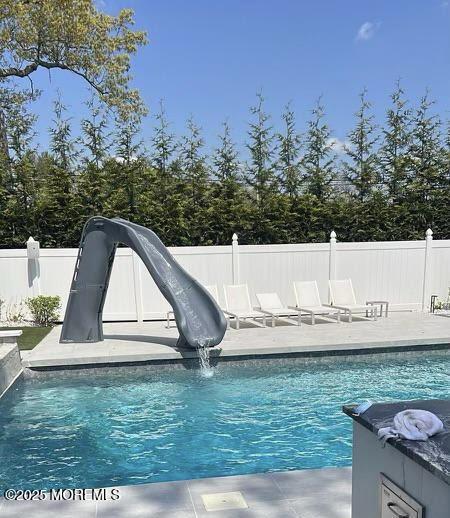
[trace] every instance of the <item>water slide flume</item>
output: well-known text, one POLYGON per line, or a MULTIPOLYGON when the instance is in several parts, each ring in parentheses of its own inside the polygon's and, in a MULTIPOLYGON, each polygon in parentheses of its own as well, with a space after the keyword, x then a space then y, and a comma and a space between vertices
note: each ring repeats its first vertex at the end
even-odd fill
POLYGON ((226 321, 222 312, 208 291, 179 265, 155 233, 144 227, 119 218, 110 219, 97 216, 88 220, 84 226, 61 334, 60 343, 103 341, 102 313, 116 250, 119 244, 127 245, 139 255, 162 294, 172 307, 179 333, 178 347, 211 347, 220 344, 226 330, 226 321))

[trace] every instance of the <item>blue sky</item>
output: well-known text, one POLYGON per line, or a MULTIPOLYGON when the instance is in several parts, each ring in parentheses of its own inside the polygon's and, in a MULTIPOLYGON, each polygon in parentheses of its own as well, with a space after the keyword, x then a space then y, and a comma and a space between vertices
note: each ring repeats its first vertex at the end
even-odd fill
MULTIPOLYGON (((382 120, 395 81, 400 77, 409 97, 413 102, 429 87, 433 97, 437 99, 436 109, 444 119, 450 117, 450 5, 444 0, 276 0, 98 0, 96 5, 113 14, 123 7, 130 7, 135 11, 136 27, 148 31, 150 42, 133 61, 134 85, 139 88, 151 114, 155 112, 160 98, 164 98, 168 116, 176 133, 183 134, 186 117, 192 114, 202 128, 206 142, 213 147, 222 121, 228 119, 232 127, 234 139, 240 144, 244 141, 250 115, 248 109, 255 99, 255 91, 262 90, 275 127, 279 126, 280 114, 287 101, 291 100, 298 119, 299 129, 303 129, 316 98, 322 94, 328 121, 336 138, 343 141, 352 124, 352 115, 358 105, 358 93, 366 86, 378 120, 382 120)), ((35 85, 45 91, 33 109, 39 114, 38 139, 44 147, 48 139, 47 129, 51 118, 51 103, 59 89, 73 117, 74 127, 83 111, 80 102, 89 95, 82 81, 66 73, 56 72, 49 78, 46 72, 35 76, 35 85)), ((151 115, 143 124, 143 137, 148 140, 153 122, 151 115)))

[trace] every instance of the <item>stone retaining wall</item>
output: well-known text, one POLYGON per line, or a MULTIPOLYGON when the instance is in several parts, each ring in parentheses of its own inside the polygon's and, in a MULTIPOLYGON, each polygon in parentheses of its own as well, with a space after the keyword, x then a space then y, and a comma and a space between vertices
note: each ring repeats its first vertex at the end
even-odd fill
POLYGON ((4 340, 2 344, 0 341, 0 397, 2 396, 20 374, 23 370, 18 347, 16 343, 5 343, 4 340))

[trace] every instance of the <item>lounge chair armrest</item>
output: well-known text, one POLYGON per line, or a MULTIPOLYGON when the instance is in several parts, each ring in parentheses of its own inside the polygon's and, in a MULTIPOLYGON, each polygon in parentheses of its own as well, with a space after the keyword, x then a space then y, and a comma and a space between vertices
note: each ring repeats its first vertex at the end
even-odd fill
POLYGON ((294 306, 288 305, 287 308, 290 309, 298 311, 302 311, 301 310, 298 306, 294 306))

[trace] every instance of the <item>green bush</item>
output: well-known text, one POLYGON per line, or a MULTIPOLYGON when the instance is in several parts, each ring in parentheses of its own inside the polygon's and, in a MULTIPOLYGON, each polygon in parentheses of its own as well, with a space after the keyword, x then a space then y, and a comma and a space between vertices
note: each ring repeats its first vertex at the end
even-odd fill
POLYGON ((53 325, 59 320, 60 296, 47 296, 41 295, 27 299, 26 303, 32 315, 34 324, 41 326, 48 326, 53 325))

